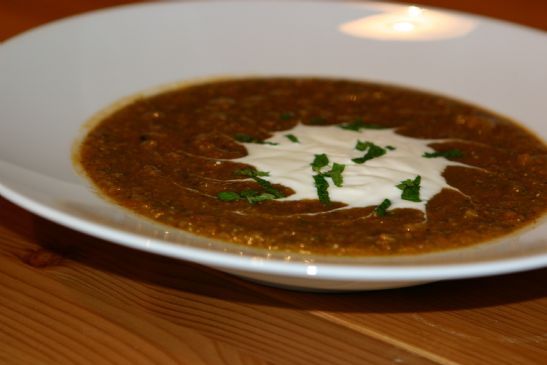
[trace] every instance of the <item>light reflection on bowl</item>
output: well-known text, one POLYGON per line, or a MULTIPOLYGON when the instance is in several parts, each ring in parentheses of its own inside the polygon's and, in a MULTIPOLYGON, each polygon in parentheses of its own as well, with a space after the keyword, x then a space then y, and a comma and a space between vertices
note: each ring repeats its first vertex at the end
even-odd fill
POLYGON ((344 33, 356 37, 382 40, 401 41, 428 41, 463 37, 474 29, 476 25, 474 21, 468 18, 446 13, 422 8, 415 6, 408 6, 388 4, 378 4, 374 7, 381 12, 379 13, 341 24, 339 30, 344 33))

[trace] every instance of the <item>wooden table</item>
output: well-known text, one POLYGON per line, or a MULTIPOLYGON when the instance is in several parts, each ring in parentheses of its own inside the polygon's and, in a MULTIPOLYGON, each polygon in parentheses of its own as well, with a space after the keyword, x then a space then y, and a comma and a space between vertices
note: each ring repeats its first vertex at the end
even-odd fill
MULTIPOLYGON (((42 219, 0 198, 0 363, 9 364, 209 364, 248 365, 271 364, 547 364, 547 270, 472 280, 444 282, 406 289, 348 294, 314 294, 294 292, 260 286, 199 266, 121 247, 73 231, 42 219)), ((47 21, 88 10, 132 1, 112 0, 1 0, 0 5, 0 40, 47 21)), ((547 0, 500 1, 490 0, 424 0, 419 2, 495 16, 547 30, 547 0)))

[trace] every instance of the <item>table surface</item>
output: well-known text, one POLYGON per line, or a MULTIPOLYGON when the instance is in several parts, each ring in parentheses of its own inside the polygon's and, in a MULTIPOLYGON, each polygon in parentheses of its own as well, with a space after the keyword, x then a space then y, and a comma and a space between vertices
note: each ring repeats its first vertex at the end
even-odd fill
MULTIPOLYGON (((547 270, 471 280, 444 282, 404 289, 346 294, 317 294, 294 292, 261 286, 200 266, 129 249, 78 233, 40 218, 0 198, 0 363, 11 364, 151 364, 227 364, 231 365, 300 364, 547 364, 547 270)), ((93 9, 135 1, 119 0, 1 0, 0 5, 0 41, 25 30, 55 19, 93 9)), ((416 3, 474 12, 547 30, 547 0, 498 1, 492 0, 423 0, 416 3)))

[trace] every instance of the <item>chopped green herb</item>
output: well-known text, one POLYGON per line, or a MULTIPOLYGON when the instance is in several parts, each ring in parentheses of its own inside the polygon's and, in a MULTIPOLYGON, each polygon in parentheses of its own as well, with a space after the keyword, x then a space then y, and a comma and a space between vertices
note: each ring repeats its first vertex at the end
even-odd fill
POLYGON ((458 158, 463 156, 463 153, 458 149, 452 149, 450 150, 444 151, 428 152, 424 152, 423 156, 421 157, 430 158, 444 157, 447 158, 458 158))
POLYGON ((253 204, 264 201, 271 200, 275 200, 276 198, 273 194, 267 193, 262 193, 258 194, 245 197, 250 204, 253 204))
POLYGON ((359 118, 354 121, 353 122, 340 125, 339 127, 346 130, 349 130, 358 132, 363 129, 385 129, 386 127, 380 125, 374 124, 366 123, 360 118, 359 118))
POLYGON ((419 197, 420 191, 421 176, 419 174, 414 180, 408 179, 403 181, 396 186, 402 191, 401 198, 405 200, 416 202, 421 202, 420 195, 419 197))
POLYGON ((313 117, 309 120, 309 124, 316 125, 322 125, 327 123, 327 121, 325 118, 318 116, 314 117, 313 117))
POLYGON ((311 165, 314 171, 319 172, 320 172, 321 169, 329 164, 329 160, 326 154, 318 154, 320 155, 315 155, 315 157, 311 165))
POLYGON ((234 137, 237 141, 247 143, 253 143, 258 140, 253 137, 246 134, 241 133, 237 133, 234 137))
POLYGON ((234 173, 237 175, 242 175, 250 177, 263 176, 269 176, 269 172, 259 171, 255 169, 251 168, 243 168, 245 169, 240 169, 235 171, 234 173))
POLYGON ((248 189, 247 189, 242 191, 238 194, 243 198, 245 198, 252 197, 260 194, 256 190, 248 189))
POLYGON ((217 194, 218 199, 222 201, 237 201, 241 199, 240 195, 237 192, 225 191, 217 194))
POLYGON ((387 210, 391 205, 392 204, 390 200, 388 199, 384 199, 381 204, 376 207, 374 211, 377 216, 382 217, 386 215, 387 211, 387 210))
POLYGON ((335 185, 335 186, 340 187, 342 187, 343 183, 343 178, 342 173, 344 170, 346 166, 343 164, 333 163, 332 169, 328 172, 322 175, 330 177, 335 185))
POLYGON ((267 144, 270 145, 278 145, 278 143, 264 141, 248 135, 246 134, 240 133, 236 133, 234 136, 235 139, 240 142, 245 143, 267 144))
POLYGON ((360 151, 364 151, 370 147, 373 143, 371 142, 363 142, 358 140, 355 147, 354 147, 355 149, 360 151))
POLYGON ((386 153, 386 149, 383 148, 371 142, 366 142, 358 141, 354 149, 361 151, 366 151, 363 157, 351 159, 352 161, 358 164, 361 164, 371 159, 382 156, 386 153))
POLYGON ((285 197, 285 195, 280 191, 274 188, 270 182, 260 177, 261 176, 269 176, 269 172, 259 171, 253 168, 245 168, 234 171, 234 174, 239 175, 248 176, 258 183, 266 192, 261 193, 251 189, 244 190, 239 193, 233 192, 225 192, 219 193, 219 199, 226 201, 232 201, 242 199, 246 199, 249 203, 253 204, 260 201, 276 199, 285 197))
POLYGON ((387 149, 392 151, 396 149, 394 146, 389 145, 385 147, 387 149))
POLYGON ((271 194, 276 198, 282 198, 286 196, 280 191, 274 188, 270 182, 266 180, 256 176, 252 177, 267 193, 271 194))
POLYGON ((285 112, 287 113, 282 113, 279 118, 284 121, 289 120, 295 117, 295 114, 291 112, 285 112))
POLYGON ((254 190, 248 189, 240 192, 241 193, 227 191, 218 193, 218 198, 223 201, 237 201, 243 199, 247 200, 250 204, 254 204, 263 201, 276 199, 275 195, 268 193, 260 193, 254 190))
POLYGON ((299 139, 295 136, 292 134, 288 134, 284 136, 289 139, 291 142, 295 143, 299 143, 299 139))
POLYGON ((313 177, 317 191, 318 196, 321 203, 325 204, 326 205, 331 203, 328 191, 329 184, 328 183, 324 176, 320 174, 316 175, 313 176, 313 177))

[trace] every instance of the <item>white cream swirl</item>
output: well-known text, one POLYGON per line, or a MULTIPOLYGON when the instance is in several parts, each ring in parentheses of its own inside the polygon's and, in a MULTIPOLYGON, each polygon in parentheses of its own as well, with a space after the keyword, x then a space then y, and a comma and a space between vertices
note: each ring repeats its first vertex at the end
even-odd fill
POLYGON ((310 165, 316 154, 326 154, 330 161, 346 165, 343 175, 344 184, 339 188, 329 181, 329 190, 330 200, 347 204, 346 208, 363 207, 379 205, 384 199, 389 199, 392 204, 390 209, 399 208, 413 208, 425 212, 426 203, 444 188, 454 189, 448 185, 442 174, 446 167, 451 165, 468 166, 445 158, 423 158, 424 152, 435 152, 429 145, 434 142, 443 142, 443 140, 419 139, 404 136, 396 133, 394 129, 367 129, 356 131, 343 129, 338 126, 314 126, 298 124, 293 129, 275 132, 272 137, 265 141, 277 144, 244 143, 249 155, 235 160, 252 166, 261 171, 269 171, 269 176, 265 178, 272 183, 281 184, 292 189, 295 193, 279 200, 292 201, 306 199, 319 199, 313 178, 314 173, 310 165), (369 141, 381 147, 392 146, 393 150, 387 149, 385 154, 360 164, 355 163, 351 160, 363 156, 363 152, 355 149, 357 141, 369 141), (420 203, 401 199, 402 190, 396 187, 404 180, 413 179, 421 175, 420 203), (298 139, 297 144, 286 137, 290 134, 298 139))

